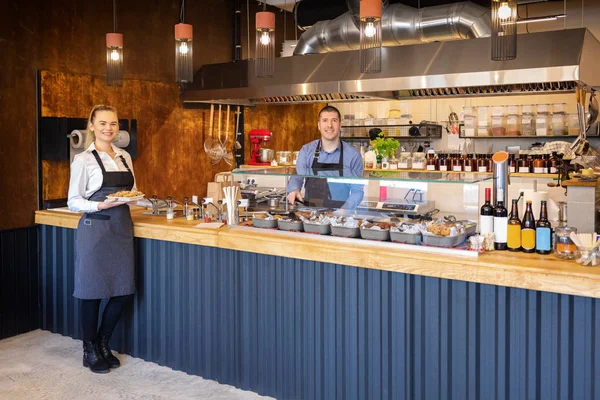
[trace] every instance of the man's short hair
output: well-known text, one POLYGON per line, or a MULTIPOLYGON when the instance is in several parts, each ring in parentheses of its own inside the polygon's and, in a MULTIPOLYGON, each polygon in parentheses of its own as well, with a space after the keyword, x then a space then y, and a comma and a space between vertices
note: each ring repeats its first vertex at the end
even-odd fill
POLYGON ((321 114, 325 112, 333 112, 337 113, 338 117, 338 118, 341 122, 341 115, 339 110, 335 107, 328 105, 321 109, 319 113, 318 118, 320 121, 321 114))

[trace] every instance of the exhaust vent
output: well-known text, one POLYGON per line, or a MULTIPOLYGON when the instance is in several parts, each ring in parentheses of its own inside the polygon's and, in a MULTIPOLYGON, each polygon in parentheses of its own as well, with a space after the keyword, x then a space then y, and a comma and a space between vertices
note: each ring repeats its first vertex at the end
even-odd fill
POLYGON ((405 91, 399 91, 395 92, 395 98, 434 97, 441 97, 458 96, 462 97, 471 95, 478 96, 487 95, 510 94, 545 93, 544 92, 552 93, 569 92, 573 92, 578 84, 574 81, 568 81, 564 82, 550 82, 504 85, 466 87, 455 87, 427 89, 417 89, 405 91))
POLYGON ((357 101, 380 100, 379 98, 374 98, 369 96, 339 93, 329 93, 327 94, 304 95, 288 96, 283 96, 265 97, 257 99, 255 103, 270 104, 299 103, 338 102, 351 101, 357 101))

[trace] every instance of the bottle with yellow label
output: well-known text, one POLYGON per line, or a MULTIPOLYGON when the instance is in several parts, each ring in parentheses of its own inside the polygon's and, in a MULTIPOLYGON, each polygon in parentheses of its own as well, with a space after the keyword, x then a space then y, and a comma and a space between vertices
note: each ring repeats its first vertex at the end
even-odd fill
POLYGON ((508 237, 507 240, 508 251, 521 251, 521 220, 519 219, 518 200, 513 198, 512 203, 511 214, 510 218, 508 222, 507 233, 508 237))
POLYGON ((536 225, 532 209, 532 202, 527 200, 525 214, 521 226, 521 245, 523 252, 530 253, 535 252, 536 246, 536 225))

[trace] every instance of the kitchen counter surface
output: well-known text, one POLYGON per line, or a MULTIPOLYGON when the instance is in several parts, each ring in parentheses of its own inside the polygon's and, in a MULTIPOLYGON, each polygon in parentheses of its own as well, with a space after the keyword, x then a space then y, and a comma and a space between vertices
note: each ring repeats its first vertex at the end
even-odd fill
MULTIPOLYGON (((142 214, 142 209, 134 207, 131 212, 134 223, 134 233, 136 237, 216 247, 227 249, 382 270, 471 282, 589 297, 600 298, 600 267, 583 267, 572 261, 561 261, 551 255, 543 256, 532 254, 505 252, 489 252, 478 254, 470 252, 356 239, 349 239, 298 233, 244 227, 198 228, 199 221, 187 221, 181 218, 168 221, 164 218, 142 214)), ((75 229, 82 214, 57 211, 43 210, 36 212, 35 223, 75 229)))

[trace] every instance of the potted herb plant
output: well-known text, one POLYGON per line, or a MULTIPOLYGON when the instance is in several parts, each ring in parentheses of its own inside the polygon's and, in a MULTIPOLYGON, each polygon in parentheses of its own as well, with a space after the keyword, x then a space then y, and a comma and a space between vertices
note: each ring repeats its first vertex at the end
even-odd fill
POLYGON ((395 152, 399 147, 399 143, 396 139, 390 138, 385 138, 383 132, 380 132, 377 138, 371 141, 372 149, 375 153, 377 157, 378 168, 380 168, 380 165, 389 165, 387 160, 394 158, 395 152))

